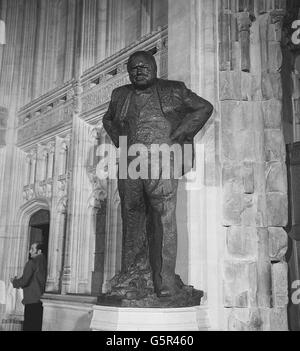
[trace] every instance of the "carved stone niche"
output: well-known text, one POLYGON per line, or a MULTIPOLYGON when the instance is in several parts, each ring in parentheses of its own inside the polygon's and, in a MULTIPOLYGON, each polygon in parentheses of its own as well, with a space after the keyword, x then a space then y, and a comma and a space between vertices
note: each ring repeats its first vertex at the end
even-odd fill
POLYGON ((36 179, 36 170, 37 152, 37 148, 35 145, 26 155, 26 161, 27 167, 25 183, 26 186, 31 184, 31 185, 35 183, 36 179))
POLYGON ((70 136, 68 135, 61 141, 59 149, 59 155, 58 161, 59 165, 59 174, 60 176, 68 173, 68 166, 69 156, 70 140, 70 136))

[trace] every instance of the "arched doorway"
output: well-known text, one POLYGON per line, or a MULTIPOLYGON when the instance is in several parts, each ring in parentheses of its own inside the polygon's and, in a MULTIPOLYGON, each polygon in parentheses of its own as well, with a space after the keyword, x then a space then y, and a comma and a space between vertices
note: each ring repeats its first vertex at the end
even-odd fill
POLYGON ((30 217, 29 224, 29 248, 33 242, 42 242, 44 246, 44 254, 47 259, 48 257, 48 247, 49 237, 50 217, 50 213, 48 210, 42 209, 36 212, 30 217))

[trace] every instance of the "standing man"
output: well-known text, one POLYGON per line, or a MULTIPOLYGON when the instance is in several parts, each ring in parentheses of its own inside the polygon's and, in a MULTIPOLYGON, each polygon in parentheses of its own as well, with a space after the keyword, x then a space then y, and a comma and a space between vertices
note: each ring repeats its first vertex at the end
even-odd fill
POLYGON ((36 242, 31 245, 29 253, 29 260, 25 265, 22 277, 18 278, 12 278, 11 281, 14 288, 22 288, 24 297, 22 302, 25 306, 24 318, 23 331, 42 331, 42 324, 43 308, 40 299, 45 290, 46 278, 46 261, 43 253, 43 247, 42 243, 36 242))
MULTIPOLYGON (((213 112, 213 107, 210 103, 189 90, 183 82, 158 79, 155 58, 148 51, 138 51, 131 55, 127 64, 127 68, 131 84, 116 88, 112 93, 110 104, 108 110, 103 118, 103 125, 115 146, 119 148, 119 136, 126 136, 128 148, 135 144, 143 144, 151 153, 151 145, 170 145, 179 144, 182 148, 184 144, 193 144, 193 138, 205 124, 213 112)), ((126 179, 118 179, 118 189, 120 193, 123 227, 122 266, 121 271, 127 280, 128 276, 127 272, 138 266, 137 259, 143 251, 144 233, 146 232, 149 248, 149 259, 152 272, 154 291, 158 297, 170 297, 176 295, 181 287, 176 281, 175 269, 177 250, 176 205, 178 180, 174 176, 174 165, 171 161, 170 179, 162 177, 162 165, 157 164, 159 177, 155 179, 131 179, 129 175, 126 179)), ((131 282, 129 286, 139 289, 143 279, 135 279, 137 283, 131 282)), ((128 162, 133 160, 128 156, 128 162)), ((130 295, 136 297, 138 294, 130 295)))

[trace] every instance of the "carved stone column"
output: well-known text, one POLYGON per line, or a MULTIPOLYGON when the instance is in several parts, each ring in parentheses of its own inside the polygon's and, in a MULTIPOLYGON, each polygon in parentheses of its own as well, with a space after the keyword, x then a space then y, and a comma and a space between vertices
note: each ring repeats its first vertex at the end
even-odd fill
POLYGON ((66 249, 68 253, 65 260, 65 266, 69 267, 70 279, 69 292, 91 294, 91 277, 92 273, 90 264, 92 255, 91 250, 91 234, 86 232, 90 218, 86 215, 89 204, 89 199, 92 186, 89 180, 89 174, 87 168, 90 152, 92 147, 90 139, 90 131, 91 127, 85 122, 80 119, 75 113, 73 122, 71 154, 72 172, 70 192, 69 194, 70 202, 68 209, 69 219, 67 233, 67 245, 66 249))
POLYGON ((31 154, 31 161, 30 178, 30 184, 34 184, 36 180, 36 172, 37 154, 37 149, 35 148, 34 147, 31 151, 30 156, 31 154))
POLYGON ((53 141, 49 143, 47 147, 48 147, 48 156, 47 173, 47 179, 52 179, 53 177, 54 166, 55 142, 53 141))
POLYGON ((50 225, 51 233, 49 243, 49 253, 51 253, 48 257, 48 274, 46 286, 46 292, 57 292, 66 293, 69 282, 68 267, 64 266, 64 261, 66 238, 67 205, 68 205, 66 195, 59 200, 56 206, 56 208, 52 210, 51 217, 51 221, 50 225))
POLYGON ((122 241, 122 224, 120 204, 120 200, 117 187, 117 180, 109 180, 107 192, 108 192, 107 201, 106 226, 105 251, 104 276, 102 290, 103 293, 107 292, 109 280, 113 278, 117 272, 121 269, 122 241))
POLYGON ((250 70, 250 27, 252 22, 251 20, 250 13, 248 12, 241 12, 237 13, 237 20, 239 36, 239 39, 241 51, 241 70, 247 72, 251 71, 250 70))
POLYGON ((91 293, 96 296, 102 292, 104 265, 106 230, 107 195, 107 182, 100 182, 94 171, 90 171, 90 180, 93 185, 93 191, 89 201, 90 207, 90 211, 89 211, 91 223, 89 229, 90 233, 91 247, 93 247, 93 252, 89 252, 91 259, 91 293))

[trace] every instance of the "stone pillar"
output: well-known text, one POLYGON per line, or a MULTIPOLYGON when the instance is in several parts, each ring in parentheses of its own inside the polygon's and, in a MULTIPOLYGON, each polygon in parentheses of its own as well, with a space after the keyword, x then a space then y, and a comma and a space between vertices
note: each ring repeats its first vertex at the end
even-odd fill
POLYGON ((141 19, 140 18, 141 26, 141 30, 140 28, 141 36, 147 35, 146 34, 151 32, 151 14, 153 6, 153 1, 151 0, 142 0, 141 3, 141 15, 140 13, 141 19))
POLYGON ((37 22, 35 42, 34 49, 34 62, 32 82, 32 99, 36 98, 41 92, 41 84, 43 73, 42 75, 43 61, 43 55, 45 43, 44 32, 44 26, 46 18, 46 0, 42 0, 37 2, 37 22))
MULTIPOLYGON (((7 5, 7 0, 2 0, 0 4, 0 20, 4 21, 4 23, 6 19, 7 5)), ((0 68, 2 64, 3 50, 4 52, 4 45, 0 45, 0 68)), ((6 39, 5 37, 4 39, 6 39)))
POLYGON ((120 204, 120 200, 117 187, 117 180, 109 180, 108 184, 108 188, 106 222, 105 254, 104 271, 104 275, 102 291, 103 293, 107 292, 109 280, 113 278, 117 272, 121 269, 122 244, 122 224, 120 204))
POLYGON ((99 295, 102 291, 103 280, 104 276, 104 264, 105 246, 106 230, 106 226, 107 198, 107 190, 101 187, 97 187, 93 192, 91 199, 91 211, 87 211, 90 215, 90 227, 88 227, 90 236, 90 246, 92 250, 89 252, 90 258, 91 280, 91 294, 95 296, 99 295))
POLYGON ((97 3, 97 27, 96 38, 97 42, 96 51, 96 62, 100 62, 106 58, 106 46, 107 24, 107 12, 108 0, 98 0, 97 3))
POLYGON ((168 79, 183 80, 186 85, 197 93, 211 102, 215 108, 215 113, 205 127, 195 138, 195 146, 199 145, 198 154, 194 171, 203 172, 199 182, 180 182, 178 191, 177 214, 178 238, 178 247, 176 271, 182 276, 184 282, 198 287, 204 291, 205 295, 202 301, 209 309, 210 325, 212 329, 223 329, 222 277, 220 264, 223 248, 223 230, 219 216, 220 211, 219 150, 219 121, 217 59, 218 46, 216 20, 218 1, 191 1, 169 0, 168 29, 168 79), (192 269, 188 268, 189 262, 198 266, 192 269), (195 223, 197 217, 197 226, 195 223))
POLYGON ((82 43, 83 47, 82 48, 82 67, 83 71, 91 67, 95 64, 96 52, 96 31, 97 9, 97 0, 84 0, 83 5, 83 25, 82 36, 83 34, 82 43))
POLYGON ((276 7, 269 7, 270 1, 249 2, 246 7, 228 7, 228 1, 221 1, 219 11, 220 75, 221 133, 222 195, 222 223, 226 230, 226 248, 223 269, 224 293, 224 305, 227 317, 226 330, 287 330, 286 312, 287 296, 287 267, 284 257, 287 246, 287 237, 283 228, 287 223, 287 195, 285 151, 281 117, 282 109, 282 90, 279 70, 282 62, 280 43, 274 34, 274 25, 284 13, 280 6, 282 2, 276 2, 276 7), (264 3, 263 9, 257 7, 258 3, 264 3))
POLYGON ((67 239, 66 249, 65 268, 68 267, 67 270, 70 278, 68 292, 73 293, 91 294, 91 267, 90 262, 92 254, 90 251, 91 239, 90 233, 87 232, 88 219, 86 215, 88 208, 90 194, 92 189, 89 180, 89 176, 87 166, 89 159, 89 154, 91 150, 90 139, 90 131, 91 127, 85 122, 80 119, 75 112, 73 122, 70 166, 72 169, 72 174, 69 194, 70 204, 68 207, 68 216, 67 239))
POLYGON ((0 147, 2 147, 6 145, 6 133, 7 127, 8 111, 6 108, 2 107, 0 107, 0 147))
POLYGON ((18 106, 24 105, 30 101, 32 97, 32 92, 31 88, 32 84, 33 71, 35 66, 34 57, 35 57, 34 48, 35 42, 37 22, 37 2, 32 1, 26 3, 24 10, 24 23, 22 36, 21 43, 21 62, 20 66, 22 67, 19 78, 20 82, 19 87, 19 97, 18 106))
POLYGON ((112 0, 108 2, 108 18, 107 45, 106 49, 107 51, 106 55, 107 57, 114 54, 120 49, 124 48, 124 43, 125 35, 124 31, 123 10, 124 3, 117 0, 112 0))
POLYGON ((74 33, 75 33, 76 8, 76 0, 68 0, 67 11, 67 17, 66 34, 65 32, 66 38, 65 54, 64 63, 65 64, 64 71, 64 82, 66 82, 72 79, 73 75, 74 57, 75 37, 74 33))
POLYGON ((49 245, 48 252, 52 254, 48 258, 48 271, 46 287, 46 292, 65 292, 65 288, 64 284, 67 281, 62 280, 63 274, 64 253, 66 236, 67 205, 67 197, 62 197, 55 206, 52 206, 50 228, 51 232, 49 236, 49 245))

